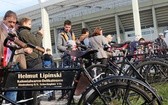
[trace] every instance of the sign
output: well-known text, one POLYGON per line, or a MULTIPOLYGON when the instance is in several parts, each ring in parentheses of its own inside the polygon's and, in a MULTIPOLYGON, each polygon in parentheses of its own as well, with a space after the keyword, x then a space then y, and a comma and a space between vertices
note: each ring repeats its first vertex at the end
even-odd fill
POLYGON ((51 72, 49 73, 18 73, 17 76, 17 86, 20 87, 37 87, 41 86, 39 87, 44 86, 62 86, 63 78, 63 74, 60 72, 51 72))
POLYGON ((38 89, 47 88, 53 88, 58 87, 56 88, 68 87, 72 87, 73 82, 75 77, 76 72, 75 70, 69 71, 56 71, 52 70, 44 71, 43 70, 37 71, 31 71, 27 72, 26 70, 23 72, 16 71, 10 72, 7 76, 6 82, 5 84, 5 88, 8 88, 9 90, 13 88, 18 88, 16 89, 23 88, 40 88, 38 89))

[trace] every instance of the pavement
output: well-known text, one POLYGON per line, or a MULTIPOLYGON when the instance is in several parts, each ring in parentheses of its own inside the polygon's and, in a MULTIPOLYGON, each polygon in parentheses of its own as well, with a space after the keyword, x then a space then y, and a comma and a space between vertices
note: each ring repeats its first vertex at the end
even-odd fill
MULTIPOLYGON (((40 105, 67 105, 67 99, 62 99, 58 101, 58 97, 59 99, 61 95, 61 91, 55 91, 55 98, 57 99, 49 101, 48 102, 48 98, 46 94, 48 93, 44 94, 40 94, 40 96, 39 96, 41 100, 40 103, 40 105)), ((82 95, 78 96, 74 96, 74 98, 75 102, 79 100, 81 96, 82 95)), ((12 104, 7 104, 3 103, 2 105, 10 105, 12 104)), ((21 100, 24 101, 26 100, 21 100)), ((27 100, 29 100, 28 98, 27 100)))
POLYGON ((67 101, 68 100, 64 99, 57 101, 58 99, 61 95, 61 91, 55 91, 55 98, 57 99, 49 101, 48 102, 47 96, 41 97, 40 105, 66 105, 67 101))

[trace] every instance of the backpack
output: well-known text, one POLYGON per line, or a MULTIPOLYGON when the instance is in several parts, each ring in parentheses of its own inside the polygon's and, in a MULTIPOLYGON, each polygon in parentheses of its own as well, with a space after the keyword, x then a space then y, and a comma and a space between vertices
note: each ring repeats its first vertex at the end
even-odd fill
POLYGON ((52 68, 52 62, 53 64, 52 60, 52 56, 48 54, 44 54, 43 57, 43 67, 46 68, 52 68))
POLYGON ((43 61, 43 67, 46 68, 52 68, 52 64, 51 60, 49 61, 43 61))

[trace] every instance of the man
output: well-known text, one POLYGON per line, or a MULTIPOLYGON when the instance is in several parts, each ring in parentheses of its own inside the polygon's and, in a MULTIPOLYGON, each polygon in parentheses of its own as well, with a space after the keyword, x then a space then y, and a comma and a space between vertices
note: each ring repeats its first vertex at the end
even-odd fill
POLYGON ((64 29, 58 34, 58 38, 57 49, 61 52, 62 52, 66 51, 68 47, 67 44, 68 41, 71 40, 75 41, 75 36, 71 29, 71 21, 67 20, 64 22, 64 29))
MULTIPOLYGON (((0 62, 1 60, 0 64, 0 68, 7 66, 7 63, 9 62, 4 63, 6 59, 4 55, 10 56, 10 54, 9 53, 5 53, 5 49, 6 50, 9 52, 10 52, 12 51, 8 48, 3 46, 3 43, 5 39, 8 35, 8 33, 12 33, 16 34, 15 27, 16 27, 17 17, 16 13, 10 10, 6 12, 2 22, 0 24, 0 62)), ((13 61, 15 64, 18 63, 19 63, 20 70, 21 69, 26 69, 26 63, 24 54, 18 54, 20 55, 15 55, 13 61)), ((5 92, 5 96, 10 99, 14 101, 16 101, 16 96, 17 92, 5 92)), ((16 50, 16 53, 20 53, 23 52, 23 49, 19 50, 16 50)), ((31 53, 31 51, 26 51, 29 53, 31 53)), ((9 83, 9 84, 10 85, 12 82, 9 83)), ((11 43, 15 44, 12 42, 11 42, 11 43)))
MULTIPOLYGON (((73 45, 72 44, 73 41, 74 43, 75 42, 75 36, 71 29, 71 25, 72 25, 70 20, 66 20, 64 23, 64 27, 58 35, 58 38, 57 49, 62 53, 61 56, 65 55, 64 56, 62 59, 63 59, 61 66, 60 64, 60 66, 66 67, 70 66, 70 64, 71 60, 70 62, 71 57, 66 55, 63 54, 65 53, 64 52, 68 50, 72 50, 73 48, 71 46, 75 46, 74 45, 74 44, 73 42, 73 45), (67 42, 71 42, 71 45, 70 43, 67 42)), ((60 98, 64 97, 66 94, 67 96, 66 91, 62 91, 62 96, 60 98)), ((63 86, 67 86, 71 84, 72 83, 63 83, 63 86)), ((66 77, 65 79, 64 77, 64 81, 67 81, 66 77)))
POLYGON ((167 45, 164 39, 164 34, 163 33, 159 33, 159 37, 156 39, 155 40, 155 45, 158 46, 158 47, 161 51, 164 55, 165 54, 167 53, 167 45))
MULTIPOLYGON (((75 42, 75 36, 71 29, 71 21, 70 20, 66 20, 64 23, 64 27, 62 31, 58 34, 58 38, 57 49, 62 53, 61 56, 63 56, 65 51, 74 49, 76 48, 74 48, 76 43, 75 42)), ((63 60, 63 67, 71 65, 69 64, 70 62, 69 63, 70 58, 67 56, 68 57, 64 57, 63 60)))

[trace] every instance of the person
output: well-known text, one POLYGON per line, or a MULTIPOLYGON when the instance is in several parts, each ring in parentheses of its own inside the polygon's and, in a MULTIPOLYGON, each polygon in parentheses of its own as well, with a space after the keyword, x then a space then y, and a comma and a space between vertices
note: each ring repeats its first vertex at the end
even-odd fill
MULTIPOLYGON (((71 65, 71 57, 67 55, 66 54, 65 52, 69 50, 69 51, 74 50, 76 50, 76 38, 74 32, 70 29, 72 28, 72 24, 70 20, 65 20, 64 22, 64 26, 63 28, 58 35, 58 37, 57 48, 60 53, 60 57, 62 57, 62 62, 60 66, 60 67, 67 68, 65 67, 70 67, 71 65)), ((71 85, 72 83, 66 81, 68 81, 68 77, 64 78, 63 77, 63 81, 64 81, 62 85, 63 87, 71 85)), ((67 98, 68 96, 67 91, 63 90, 62 91, 62 95, 59 99, 63 98, 67 98)), ((63 74, 68 76, 70 74, 63 74)))
POLYGON ((163 33, 159 33, 159 35, 157 39, 155 39, 154 43, 155 41, 155 43, 159 48, 163 54, 166 54, 167 53, 166 49, 167 51, 167 45, 164 39, 164 34, 163 33))
POLYGON ((145 47, 148 47, 150 45, 146 43, 150 41, 145 41, 145 39, 143 38, 141 38, 137 41, 133 41, 129 43, 129 53, 131 55, 127 57, 130 61, 133 57, 135 61, 136 60, 142 60, 145 56, 143 54, 148 52, 145 52, 145 47))
MULTIPOLYGON (((90 46, 89 37, 89 30, 86 28, 82 28, 81 34, 78 39, 80 43, 81 44, 85 46, 86 47, 81 47, 81 50, 88 50, 86 49, 92 47, 90 46)), ((85 63, 85 67, 89 67, 92 63, 90 59, 91 57, 89 54, 87 57, 88 61, 85 63)))
POLYGON ((89 46, 89 30, 87 28, 83 28, 81 34, 79 38, 80 43, 86 46, 89 46))
POLYGON ((108 34, 106 37, 107 42, 110 43, 112 42, 113 38, 111 34, 108 34))
MULTIPOLYGON (((0 49, 0 68, 2 68, 6 66, 7 66, 7 62, 5 63, 4 63, 6 59, 5 56, 5 54, 8 56, 10 56, 10 53, 7 54, 5 52, 6 49, 8 53, 12 51, 8 48, 3 46, 3 43, 5 39, 8 35, 8 33, 14 34, 17 35, 16 31, 15 27, 16 28, 17 17, 16 13, 10 10, 8 10, 5 14, 3 18, 3 20, 4 21, 0 22, 0 46, 1 44, 0 49)), ((13 59, 13 63, 16 64, 17 64, 15 69, 24 69, 28 68, 26 66, 26 62, 24 52, 29 53, 33 52, 32 51, 31 49, 27 48, 23 49, 17 50, 16 49, 15 54, 13 59), (21 53, 23 54, 20 54, 21 53)), ((17 92, 5 92, 5 96, 10 99, 14 101, 16 101, 17 96, 17 92)), ((13 42, 10 43, 14 44, 13 42)), ((10 79, 9 81, 11 81, 10 79)), ((12 80, 12 77, 11 78, 12 80)), ((8 80, 7 81, 8 83, 8 80)))
POLYGON ((64 20, 64 26, 63 31, 62 29, 58 35, 58 37, 57 48, 60 53, 60 56, 63 57, 63 61, 61 65, 59 66, 66 67, 70 66, 70 59, 72 59, 68 56, 66 56, 64 52, 68 50, 75 50, 76 40, 76 38, 74 32, 70 29, 72 28, 72 24, 70 20, 66 20, 65 22, 64 20))
MULTIPOLYGON (((26 17, 25 17, 21 19, 20 18, 19 25, 20 25, 18 29, 18 35, 20 40, 26 43, 28 43, 33 44, 33 45, 42 47, 43 31, 43 29, 37 30, 39 31, 35 34, 32 34, 31 31, 31 24, 32 20, 30 18, 26 17)), ((28 69, 29 68, 41 68, 42 66, 42 61, 41 56, 42 58, 42 54, 41 52, 34 49, 34 52, 28 55, 26 55, 26 60, 28 69)))
POLYGON ((112 51, 111 46, 113 44, 112 39, 113 41, 113 38, 111 34, 109 34, 106 36, 106 40, 110 47, 107 46, 107 50, 106 51, 108 58, 112 57, 112 52, 111 49, 112 51))
MULTIPOLYGON (((31 24, 32 20, 30 18, 26 17, 22 18, 21 18, 19 22, 19 26, 17 31, 18 33, 19 39, 24 42, 27 43, 33 44, 33 45, 42 47, 43 31, 43 29, 37 30, 39 31, 35 34, 32 34, 31 31, 31 24)), ((41 56, 42 58, 42 54, 41 52, 34 49, 33 48, 33 52, 30 54, 26 54, 26 58, 27 68, 30 69, 38 69, 42 68, 42 61, 41 56)), ((26 92, 25 95, 26 98, 31 98, 33 95, 33 102, 32 100, 27 102, 26 101, 27 105, 34 105, 39 104, 39 101, 37 101, 37 92, 33 92, 29 91, 30 92, 26 92)))
MULTIPOLYGON (((51 51, 48 47, 46 50, 46 52, 43 56, 42 58, 43 62, 43 68, 54 68, 55 67, 53 59, 53 56, 51 55, 51 51)), ((45 94, 47 94, 48 101, 55 100, 55 92, 53 91, 44 91, 45 94)))
POLYGON ((100 62, 103 64, 106 64, 107 62, 107 54, 105 50, 104 49, 104 45, 108 45, 109 46, 107 41, 106 40, 105 36, 103 36, 103 31, 100 27, 96 27, 94 30, 94 31, 91 37, 89 38, 90 44, 92 47, 93 48, 97 49, 98 50, 97 55, 97 59, 101 61, 100 62))
POLYGON ((145 39, 144 38, 140 38, 138 41, 134 41, 130 42, 129 47, 129 52, 130 54, 134 54, 138 47, 139 48, 140 47, 140 43, 144 43, 145 41, 145 39))
POLYGON ((47 47, 46 52, 43 56, 42 58, 43 62, 43 67, 46 68, 53 68, 54 66, 53 56, 51 54, 51 50, 48 48, 47 47))
POLYGON ((69 41, 75 41, 76 37, 75 39, 75 34, 74 33, 71 29, 72 25, 70 20, 66 20, 64 23, 64 27, 62 31, 58 34, 58 38, 57 49, 61 52, 67 51, 68 48, 67 43, 69 41))

